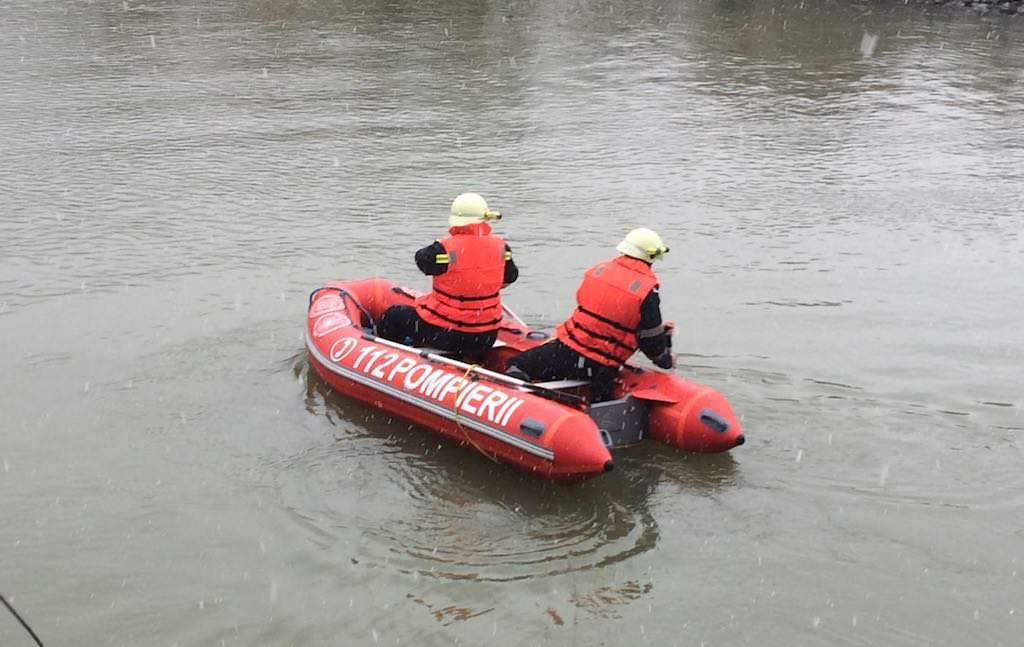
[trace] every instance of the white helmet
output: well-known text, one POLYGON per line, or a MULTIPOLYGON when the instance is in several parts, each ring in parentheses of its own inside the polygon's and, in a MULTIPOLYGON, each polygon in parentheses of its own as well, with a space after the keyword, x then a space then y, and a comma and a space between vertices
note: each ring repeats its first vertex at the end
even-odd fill
POLYGON ((650 263, 660 258, 669 251, 657 233, 647 228, 638 228, 629 232, 616 248, 622 254, 645 261, 650 263))
POLYGON ((489 210, 486 201, 477 193, 463 193, 456 197, 452 203, 450 213, 449 226, 464 226, 472 224, 501 219, 500 212, 489 210))

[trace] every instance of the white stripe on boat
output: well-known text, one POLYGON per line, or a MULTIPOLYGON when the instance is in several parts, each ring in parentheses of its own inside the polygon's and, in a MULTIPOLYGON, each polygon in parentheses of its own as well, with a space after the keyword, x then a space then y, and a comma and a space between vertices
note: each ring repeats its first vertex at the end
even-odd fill
POLYGON ((530 442, 501 429, 495 428, 464 416, 458 416, 451 408, 426 400, 395 387, 387 382, 376 379, 332 361, 316 347, 307 332, 306 337, 307 348, 315 357, 320 364, 332 372, 346 379, 380 391, 392 397, 449 420, 455 421, 463 426, 549 461, 554 461, 554 454, 553 450, 530 442))

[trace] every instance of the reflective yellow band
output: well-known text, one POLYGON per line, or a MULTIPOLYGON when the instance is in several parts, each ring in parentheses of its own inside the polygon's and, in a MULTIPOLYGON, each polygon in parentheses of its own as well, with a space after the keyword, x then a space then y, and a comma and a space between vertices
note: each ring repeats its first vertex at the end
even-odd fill
POLYGON ((505 254, 505 260, 511 260, 512 258, 512 252, 510 251, 506 251, 505 254))
POLYGON ((435 257, 435 262, 439 264, 445 264, 449 263, 449 254, 437 254, 435 257))

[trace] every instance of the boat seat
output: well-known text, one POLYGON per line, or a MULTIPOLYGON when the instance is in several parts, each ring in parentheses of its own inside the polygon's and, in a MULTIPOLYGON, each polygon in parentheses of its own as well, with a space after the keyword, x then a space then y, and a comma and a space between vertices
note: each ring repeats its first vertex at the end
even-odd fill
POLYGON ((565 379, 559 380, 533 383, 533 386, 545 388, 551 390, 555 390, 576 388, 589 385, 591 381, 583 380, 578 380, 565 379))

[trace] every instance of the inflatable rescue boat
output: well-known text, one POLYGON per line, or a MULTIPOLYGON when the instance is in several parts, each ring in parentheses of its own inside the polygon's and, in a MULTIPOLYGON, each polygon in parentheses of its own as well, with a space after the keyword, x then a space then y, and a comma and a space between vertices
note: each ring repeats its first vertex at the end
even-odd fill
POLYGON ((502 373, 511 357, 548 340, 549 334, 531 329, 507 307, 497 340, 481 365, 469 365, 442 351, 408 346, 375 336, 375 322, 390 305, 412 305, 418 293, 378 278, 346 282, 332 282, 310 293, 306 339, 310 364, 334 390, 374 406, 459 443, 469 445, 491 457, 559 483, 575 483, 613 469, 612 449, 650 439, 693 452, 723 452, 744 443, 745 437, 728 402, 719 392, 676 375, 627 364, 620 373, 614 400, 589 404, 587 382, 572 380, 536 383, 525 382, 502 373))

